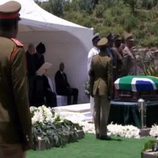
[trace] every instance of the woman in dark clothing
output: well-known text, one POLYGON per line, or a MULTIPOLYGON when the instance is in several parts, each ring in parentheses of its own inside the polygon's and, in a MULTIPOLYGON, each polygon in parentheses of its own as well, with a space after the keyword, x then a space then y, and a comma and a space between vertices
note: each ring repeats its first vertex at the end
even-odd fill
POLYGON ((35 65, 36 63, 36 70, 37 70, 43 65, 45 61, 44 56, 44 52, 45 54, 46 49, 44 44, 40 42, 36 47, 36 51, 37 53, 35 55, 36 61, 35 65))
MULTIPOLYGON (((58 106, 57 105, 56 94, 51 90, 48 80, 47 76, 44 74, 41 76, 37 75, 36 77, 35 86, 35 90, 34 95, 36 102, 36 106, 40 106, 44 104, 47 106, 52 107, 58 106)), ((46 49, 44 44, 40 42, 37 46, 36 49, 35 59, 36 71, 43 65, 45 61, 43 53, 44 54, 46 50, 46 49)))

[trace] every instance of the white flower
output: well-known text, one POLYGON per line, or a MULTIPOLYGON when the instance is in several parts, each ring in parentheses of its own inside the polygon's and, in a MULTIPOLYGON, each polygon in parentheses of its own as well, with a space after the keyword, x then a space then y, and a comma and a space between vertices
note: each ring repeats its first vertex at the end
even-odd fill
POLYGON ((107 127, 108 131, 108 135, 118 136, 128 138, 138 138, 140 137, 139 133, 140 131, 137 127, 130 125, 124 126, 116 124, 109 124, 107 127))
POLYGON ((158 137, 158 125, 153 125, 151 128, 151 129, 149 133, 150 136, 154 137, 158 137))
MULTIPOLYGON (((52 112, 51 108, 47 108, 47 107, 43 105, 43 106, 37 108, 35 107, 30 107, 30 109, 33 114, 32 120, 32 124, 34 124, 38 122, 40 123, 49 122, 54 122, 55 118, 56 118, 59 116, 61 120, 66 119, 67 119, 82 126, 85 133, 94 133, 95 135, 95 128, 94 123, 89 123, 85 118, 84 114, 80 113, 65 112, 58 110, 60 111, 56 111, 55 116, 52 113, 52 112)), ((114 124, 112 123, 107 126, 108 131, 108 135, 117 136, 128 138, 140 138, 139 132, 140 134, 140 129, 132 125, 123 126, 118 124, 114 124)), ((155 137, 158 136, 158 126, 155 125, 151 127, 150 135, 155 137)))

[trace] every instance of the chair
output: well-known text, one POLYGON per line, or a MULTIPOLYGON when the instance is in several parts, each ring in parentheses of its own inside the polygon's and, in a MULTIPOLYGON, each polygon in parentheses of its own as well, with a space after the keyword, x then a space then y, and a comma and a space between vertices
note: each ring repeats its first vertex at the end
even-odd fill
POLYGON ((65 96, 59 95, 57 94, 55 88, 55 86, 54 77, 51 81, 50 77, 47 76, 48 80, 50 86, 52 91, 56 93, 57 103, 57 106, 63 106, 67 105, 67 97, 65 96))

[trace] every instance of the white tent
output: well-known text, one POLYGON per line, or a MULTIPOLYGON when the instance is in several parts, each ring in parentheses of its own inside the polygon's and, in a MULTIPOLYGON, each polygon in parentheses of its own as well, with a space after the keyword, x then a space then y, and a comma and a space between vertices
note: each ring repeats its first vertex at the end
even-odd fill
MULTIPOLYGON (((41 8, 32 0, 15 0, 22 4, 22 8, 20 14, 21 19, 19 29, 18 37, 24 44, 26 48, 30 42, 36 45, 40 42, 43 42, 46 46, 47 50, 45 56, 45 60, 52 63, 53 65, 49 73, 52 78, 58 69, 60 61, 65 63, 65 71, 68 75, 68 79, 72 87, 77 87, 79 90, 79 103, 83 103, 89 101, 85 95, 84 90, 84 85, 87 79, 87 55, 89 50, 91 46, 91 39, 93 35, 93 30, 73 23, 57 17, 47 12, 41 8)), ((10 0, 0 0, 0 4, 1 4, 10 0)))

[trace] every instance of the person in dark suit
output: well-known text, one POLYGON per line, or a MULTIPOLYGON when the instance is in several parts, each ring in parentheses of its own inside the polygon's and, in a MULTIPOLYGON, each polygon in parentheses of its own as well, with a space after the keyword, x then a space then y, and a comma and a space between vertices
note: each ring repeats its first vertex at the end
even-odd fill
POLYGON ((57 105, 57 101, 56 94, 51 88, 50 84, 49 83, 48 76, 46 75, 42 75, 42 76, 44 83, 44 90, 45 102, 46 106, 51 107, 56 107, 57 105))
POLYGON ((27 83, 28 81, 26 69, 26 57, 24 49, 22 43, 15 39, 17 34, 18 29, 19 13, 21 6, 18 2, 14 1, 9 1, 0 6, 0 158, 25 158, 25 151, 31 148, 31 118, 29 106, 28 95, 28 87, 27 83))
POLYGON ((106 39, 108 38, 103 38, 98 41, 97 45, 100 49, 100 50, 99 54, 93 57, 92 60, 90 69, 89 73, 90 77, 90 93, 93 97, 94 95, 94 121, 96 134, 96 138, 99 139, 103 139, 108 140, 111 138, 107 136, 107 127, 108 119, 110 108, 110 99, 112 92, 112 59, 108 55, 107 48, 106 50, 108 40, 106 39))
POLYGON ((35 63, 36 60, 35 55, 35 48, 33 44, 31 42, 28 46, 28 48, 26 52, 26 56, 27 68, 27 72, 29 84, 29 100, 30 106, 34 105, 34 91, 35 87, 36 71, 37 71, 35 63))
POLYGON ((62 95, 67 96, 67 104, 69 105, 73 104, 77 104, 78 98, 78 89, 76 88, 71 88, 69 82, 68 84, 67 76, 64 71, 64 64, 62 61, 59 66, 59 70, 56 72, 55 77, 55 81, 56 91, 58 95, 62 95), (71 97, 73 96, 73 101, 71 101, 71 97))

